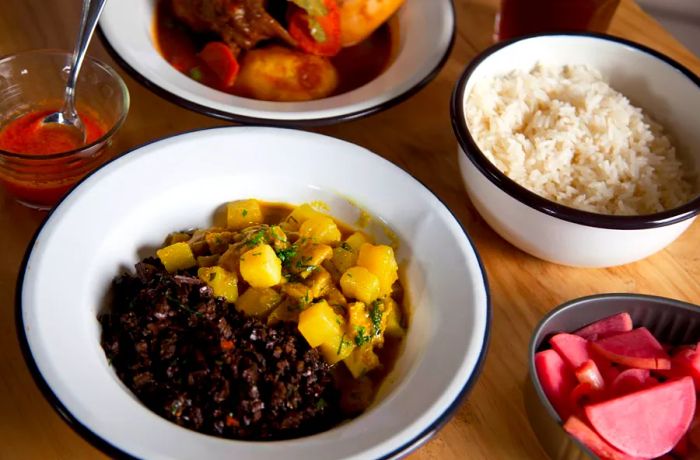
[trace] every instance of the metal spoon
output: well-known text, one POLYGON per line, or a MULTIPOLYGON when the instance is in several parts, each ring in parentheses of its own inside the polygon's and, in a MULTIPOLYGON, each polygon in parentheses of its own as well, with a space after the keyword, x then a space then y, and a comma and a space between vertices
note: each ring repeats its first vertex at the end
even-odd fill
POLYGON ((80 118, 75 107, 75 89, 79 72, 100 15, 107 0, 83 0, 82 14, 79 32, 72 57, 72 61, 67 80, 63 105, 60 111, 52 113, 44 118, 43 124, 55 124, 55 127, 68 128, 76 131, 76 137, 80 138, 83 143, 86 139, 86 134, 85 127, 80 118))

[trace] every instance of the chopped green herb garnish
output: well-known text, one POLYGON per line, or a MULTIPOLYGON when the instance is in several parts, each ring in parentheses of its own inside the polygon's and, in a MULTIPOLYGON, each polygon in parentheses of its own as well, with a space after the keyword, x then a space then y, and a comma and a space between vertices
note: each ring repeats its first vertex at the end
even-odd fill
POLYGON ((302 271, 309 272, 314 271, 317 267, 318 266, 312 264, 308 264, 311 260, 311 256, 302 256, 301 259, 296 262, 296 268, 302 271))
POLYGON ((355 326, 356 335, 354 339, 355 343, 358 347, 363 345, 367 343, 371 340, 369 335, 366 334, 366 330, 364 326, 355 326))
POLYGON ((263 230, 259 230, 251 237, 246 241, 246 245, 249 247, 254 247, 261 244, 262 243, 265 236, 265 231, 263 230))
POLYGON ((384 311, 383 310, 382 300, 375 300, 372 304, 370 312, 370 317, 373 327, 373 334, 375 337, 381 335, 381 323, 384 311))
POLYGON ((243 209, 241 213, 241 214, 243 217, 247 216, 248 212, 247 209, 243 209))
POLYGON ((189 72, 189 76, 193 79, 197 81, 201 81, 203 77, 202 70, 198 67, 193 67, 189 72))
POLYGON ((340 355, 343 347, 345 344, 345 334, 343 334, 340 339, 336 355, 340 355))
POLYGON ((296 245, 293 245, 286 249, 282 249, 276 252, 277 257, 281 260, 283 266, 287 267, 290 263, 292 259, 296 257, 297 249, 296 245))
POLYGON ((327 407, 327 403, 324 398, 320 398, 316 403, 315 406, 317 410, 322 410, 326 408, 327 407))

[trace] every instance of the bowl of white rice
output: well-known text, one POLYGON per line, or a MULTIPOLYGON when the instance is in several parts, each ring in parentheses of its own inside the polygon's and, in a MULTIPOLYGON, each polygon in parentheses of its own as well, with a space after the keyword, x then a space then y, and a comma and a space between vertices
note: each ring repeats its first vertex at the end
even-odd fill
POLYGON ((616 266, 644 258, 666 247, 693 223, 700 209, 700 78, 678 63, 653 50, 626 40, 598 34, 539 34, 496 44, 472 60, 454 88, 451 104, 452 125, 459 143, 459 163, 465 186, 472 203, 491 227, 513 245, 539 258, 566 265, 586 267, 616 266))

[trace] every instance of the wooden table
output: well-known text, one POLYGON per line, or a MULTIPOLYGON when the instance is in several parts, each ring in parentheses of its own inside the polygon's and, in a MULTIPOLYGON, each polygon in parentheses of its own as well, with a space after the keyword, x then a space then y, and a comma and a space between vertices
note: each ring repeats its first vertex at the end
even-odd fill
MULTIPOLYGON (((498 237, 482 220, 468 200, 458 172, 455 142, 449 120, 448 103, 453 84, 467 62, 490 44, 497 0, 457 0, 457 37, 451 57, 436 79, 426 88, 399 106, 365 119, 318 129, 317 131, 354 142, 383 155, 428 185, 454 212, 473 237, 487 269, 492 293, 494 319, 489 353, 483 373, 466 402, 462 404, 453 420, 431 441, 410 456, 414 459, 537 459, 545 456, 527 422, 521 389, 527 373, 525 352, 532 328, 544 313, 566 300, 585 295, 608 292, 633 292, 662 295, 700 304, 700 254, 697 250, 700 222, 696 224, 667 249, 643 261, 618 268, 593 270, 567 268, 547 263, 525 254, 498 237)), ((44 214, 24 208, 0 191, 0 365, 0 459, 102 458, 101 454, 73 432, 51 408, 36 388, 22 358, 15 333, 14 316, 15 284, 21 259, 44 214)), ((72 48, 81 1, 4 0, 0 21, 0 55, 35 48, 72 48)), ((115 143, 115 151, 124 151, 149 140, 196 128, 226 123, 192 113, 155 96, 122 72, 133 98, 130 114, 115 143)), ((623 0, 609 32, 654 47, 700 74, 700 59, 684 48, 631 0, 623 0)), ((89 52, 116 67, 97 39, 89 52)))

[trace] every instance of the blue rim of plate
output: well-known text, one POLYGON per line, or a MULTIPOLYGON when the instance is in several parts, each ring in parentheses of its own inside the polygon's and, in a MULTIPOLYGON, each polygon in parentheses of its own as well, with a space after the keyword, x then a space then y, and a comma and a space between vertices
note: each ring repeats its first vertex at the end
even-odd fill
POLYGON ((623 216, 598 214, 565 206, 542 197, 515 182, 498 169, 481 151, 467 128, 464 101, 466 84, 478 66, 489 57, 504 48, 516 43, 533 39, 552 37, 571 37, 588 38, 617 43, 648 55, 661 61, 690 80, 700 91, 700 78, 678 62, 650 48, 632 41, 604 34, 589 32, 553 32, 527 35, 504 41, 491 46, 476 56, 466 67, 455 85, 450 102, 450 111, 452 127, 462 152, 490 182, 516 200, 538 211, 550 216, 574 223, 592 227, 611 229, 634 230, 656 228, 674 224, 691 218, 700 213, 700 195, 673 209, 653 214, 630 216, 623 216))
MULTIPOLYGON (((20 267, 15 289, 15 328, 23 358, 34 381, 44 397, 58 415, 62 417, 70 428, 93 446, 113 458, 138 459, 92 431, 71 413, 60 400, 43 377, 31 353, 25 330, 22 311, 22 289, 28 261, 34 248, 34 244, 52 215, 68 196, 87 179, 113 162, 142 148, 160 141, 191 133, 221 129, 230 130, 240 128, 235 126, 196 129, 152 140, 130 149, 106 162, 91 172, 72 187, 47 215, 34 234, 27 247, 20 267)), ((484 284, 486 314, 483 340, 480 352, 471 374, 450 405, 431 423, 420 434, 377 460, 400 458, 415 450, 427 442, 449 421, 475 384, 481 374, 489 347, 492 317, 491 297, 487 275, 483 262, 471 237, 450 208, 427 186, 403 168, 371 151, 373 155, 388 161, 421 185, 444 206, 462 230, 475 255, 484 284)))
POLYGON ((388 109, 408 99, 417 93, 431 82, 443 68, 449 57, 454 45, 456 34, 456 8, 453 0, 449 0, 452 25, 449 42, 437 64, 416 84, 402 93, 388 100, 364 109, 337 116, 291 120, 279 120, 272 118, 264 118, 245 116, 209 107, 186 99, 158 85, 147 78, 126 61, 114 48, 98 22, 97 31, 101 42, 113 60, 135 80, 153 93, 166 100, 189 110, 212 117, 228 121, 252 125, 299 128, 308 128, 334 124, 359 119, 388 109))

